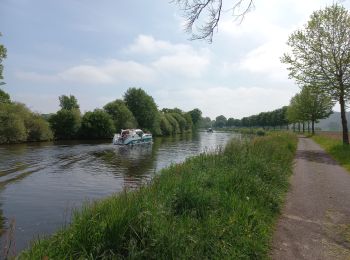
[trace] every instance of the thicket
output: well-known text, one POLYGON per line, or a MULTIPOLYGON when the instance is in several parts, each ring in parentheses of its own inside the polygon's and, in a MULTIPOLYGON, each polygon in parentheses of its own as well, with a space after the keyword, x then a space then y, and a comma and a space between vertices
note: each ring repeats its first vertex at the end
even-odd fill
POLYGON ((75 213, 71 224, 51 237, 35 241, 30 249, 20 254, 19 259, 262 259, 267 258, 276 217, 278 216, 288 184, 288 180, 292 171, 293 159, 296 147, 296 139, 294 135, 286 134, 276 134, 272 136, 259 137, 250 141, 233 141, 224 149, 213 154, 203 154, 189 159, 184 163, 171 166, 155 177, 150 185, 142 187, 136 191, 126 191, 118 195, 88 205, 75 213))
POLYGON ((39 115, 31 111, 23 104, 11 102, 10 98, 8 94, 1 90, 0 91, 0 144, 15 143, 30 141, 45 141, 53 139, 53 135, 48 122, 39 115))

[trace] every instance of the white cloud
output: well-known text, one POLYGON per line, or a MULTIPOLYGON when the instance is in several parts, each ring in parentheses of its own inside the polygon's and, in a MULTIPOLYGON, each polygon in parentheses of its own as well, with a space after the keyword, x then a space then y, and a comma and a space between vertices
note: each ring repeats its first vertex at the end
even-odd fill
POLYGON ((286 50, 286 47, 280 42, 276 41, 272 41, 264 44, 260 46, 246 54, 244 58, 239 61, 238 67, 239 69, 251 72, 252 73, 257 73, 266 74, 273 80, 286 81, 288 78, 288 73, 285 65, 281 63, 280 58, 286 50))
POLYGON ((173 77, 174 74, 178 77, 196 78, 201 76, 210 63, 210 53, 208 49, 204 49, 194 50, 190 45, 178 44, 172 44, 169 42, 156 40, 151 36, 140 35, 134 43, 127 49, 131 52, 149 53, 158 54, 149 62, 137 62, 131 59, 126 61, 115 59, 109 59, 104 61, 99 64, 79 64, 53 74, 43 74, 35 72, 19 72, 16 74, 17 78, 37 82, 69 82, 93 85, 96 84, 115 84, 121 82, 133 83, 136 82, 148 83, 153 82, 158 78, 165 77, 173 77))
POLYGON ((173 44, 167 41, 160 40, 156 40, 153 36, 140 34, 135 40, 126 50, 127 53, 148 54, 157 54, 165 52, 169 52, 171 53, 178 52, 191 51, 192 49, 190 45, 184 44, 173 44))
POLYGON ((164 74, 181 76, 192 77, 200 77, 206 69, 210 63, 210 60, 208 56, 204 54, 203 55, 196 53, 180 53, 182 52, 172 55, 164 56, 160 57, 157 61, 153 62, 152 65, 157 71, 164 74))

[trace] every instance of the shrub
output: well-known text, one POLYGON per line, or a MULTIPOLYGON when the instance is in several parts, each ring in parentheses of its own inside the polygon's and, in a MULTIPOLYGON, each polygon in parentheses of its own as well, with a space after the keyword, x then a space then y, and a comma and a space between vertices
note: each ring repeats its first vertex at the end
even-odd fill
POLYGON ((109 114, 102 110, 98 109, 97 109, 92 112, 86 112, 82 118, 80 133, 81 137, 86 138, 93 138, 91 139, 98 138, 111 138, 115 132, 115 128, 112 120, 109 114))

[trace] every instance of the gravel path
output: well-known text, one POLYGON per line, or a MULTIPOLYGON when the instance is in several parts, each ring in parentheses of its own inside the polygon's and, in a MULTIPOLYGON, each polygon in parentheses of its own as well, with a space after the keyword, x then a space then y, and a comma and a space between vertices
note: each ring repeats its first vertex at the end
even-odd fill
POLYGON ((340 166, 318 145, 311 139, 300 137, 295 162, 294 173, 291 179, 291 186, 287 196, 285 205, 275 231, 271 255, 271 259, 350 259, 350 173, 340 166))

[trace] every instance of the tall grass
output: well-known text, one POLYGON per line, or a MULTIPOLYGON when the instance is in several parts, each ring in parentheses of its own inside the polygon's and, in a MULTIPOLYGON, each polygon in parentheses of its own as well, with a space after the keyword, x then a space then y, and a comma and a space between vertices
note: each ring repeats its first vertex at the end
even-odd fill
POLYGON ((141 187, 138 191, 125 192, 86 206, 74 215, 71 225, 49 238, 35 241, 31 248, 21 254, 19 259, 156 259, 260 259, 267 258, 273 227, 288 187, 288 179, 292 171, 292 162, 296 146, 296 139, 294 135, 284 134, 276 134, 272 136, 259 137, 250 141, 231 141, 226 148, 214 154, 204 154, 188 159, 184 163, 174 165, 164 170, 147 186, 141 187))
POLYGON ((342 140, 340 139, 336 139, 329 136, 321 135, 316 135, 311 138, 315 141, 322 147, 337 161, 345 168, 349 171, 350 171, 350 146, 348 145, 343 145, 342 140))

